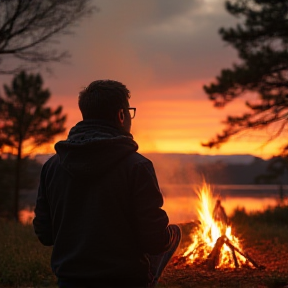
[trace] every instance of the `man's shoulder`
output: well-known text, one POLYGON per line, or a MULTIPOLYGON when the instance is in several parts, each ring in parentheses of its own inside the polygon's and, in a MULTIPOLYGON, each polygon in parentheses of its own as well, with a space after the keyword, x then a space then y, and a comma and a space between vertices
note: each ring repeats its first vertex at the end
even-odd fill
POLYGON ((148 164, 152 164, 152 161, 147 158, 138 152, 134 152, 129 155, 127 160, 133 162, 135 164, 141 164, 139 163, 148 164))
POLYGON ((128 170, 133 172, 134 173, 140 173, 142 178, 144 177, 144 178, 148 175, 155 177, 155 171, 154 166, 151 160, 147 158, 141 154, 137 152, 134 152, 129 155, 124 164, 128 170))
POLYGON ((57 159, 58 161, 58 155, 56 154, 52 154, 47 160, 44 164, 44 165, 48 165, 56 161, 57 159))
POLYGON ((55 163, 59 163, 59 158, 57 154, 52 154, 54 155, 51 155, 43 165, 42 171, 43 170, 47 170, 51 167, 55 165, 57 164, 55 163))

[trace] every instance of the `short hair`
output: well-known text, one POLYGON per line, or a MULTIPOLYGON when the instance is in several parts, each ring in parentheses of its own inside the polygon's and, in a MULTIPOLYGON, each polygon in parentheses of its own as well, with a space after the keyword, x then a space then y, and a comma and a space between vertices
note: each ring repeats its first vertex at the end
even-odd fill
POLYGON ((115 122, 117 113, 120 109, 124 109, 129 107, 130 92, 125 85, 120 82, 112 80, 99 80, 91 82, 89 86, 85 88, 79 93, 78 102, 79 108, 82 114, 83 120, 94 119, 109 120, 115 122))

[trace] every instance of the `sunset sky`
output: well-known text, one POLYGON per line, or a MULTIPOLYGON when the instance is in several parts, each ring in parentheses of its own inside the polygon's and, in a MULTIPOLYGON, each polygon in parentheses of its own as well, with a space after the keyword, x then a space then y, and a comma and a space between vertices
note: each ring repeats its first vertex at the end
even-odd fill
MULTIPOLYGON (((41 71, 47 88, 53 93, 49 106, 64 105, 64 112, 68 114, 67 131, 81 119, 77 104, 78 92, 95 79, 112 79, 125 83, 131 92, 130 107, 137 107, 137 114, 133 122, 132 132, 140 147, 139 152, 167 152, 213 154, 251 154, 263 157, 268 157, 278 152, 276 148, 281 145, 281 139, 263 148, 262 144, 268 131, 264 131, 256 136, 253 132, 248 132, 245 137, 237 137, 217 150, 211 150, 201 147, 201 142, 207 141, 222 130, 221 122, 229 114, 241 113, 244 108, 244 100, 240 99, 221 110, 214 108, 203 91, 203 85, 211 83, 223 68, 229 68, 237 59, 237 53, 221 40, 217 30, 221 27, 229 27, 237 22, 224 10, 224 0, 137 0, 95 0, 95 6, 100 9, 89 18, 83 20, 73 35, 62 38, 59 46, 69 50, 72 56, 69 64, 53 64, 54 75, 50 76, 41 71)), ((1 76, 0 84, 11 82, 9 76, 1 76)))

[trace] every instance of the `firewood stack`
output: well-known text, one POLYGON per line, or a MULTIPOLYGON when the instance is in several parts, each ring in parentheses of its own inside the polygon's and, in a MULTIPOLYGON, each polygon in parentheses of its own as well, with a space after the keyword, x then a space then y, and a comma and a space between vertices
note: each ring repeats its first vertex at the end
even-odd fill
MULTIPOLYGON (((225 236, 227 235, 222 235, 222 236, 218 238, 212 250, 208 256, 207 258, 202 261, 201 265, 205 266, 208 270, 214 270, 218 267, 219 263, 220 256, 221 250, 224 244, 225 244, 230 248, 233 258, 233 260, 235 268, 239 268, 239 264, 236 256, 236 252, 245 257, 248 265, 249 261, 255 268, 260 269, 265 269, 265 266, 261 265, 258 265, 248 254, 243 252, 232 244, 230 240, 225 236)), ((182 266, 186 264, 187 265, 190 256, 192 255, 194 251, 189 252, 186 256, 174 257, 173 265, 176 266, 180 265, 182 266)), ((200 247, 198 245, 198 247, 196 249, 200 247)))

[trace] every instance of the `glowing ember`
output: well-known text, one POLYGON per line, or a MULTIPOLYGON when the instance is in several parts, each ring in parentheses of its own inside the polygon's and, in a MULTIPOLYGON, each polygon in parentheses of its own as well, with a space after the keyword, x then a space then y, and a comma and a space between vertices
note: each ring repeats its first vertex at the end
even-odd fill
POLYGON ((34 211, 28 210, 22 210, 20 211, 19 212, 19 219, 22 224, 32 224, 32 222, 35 216, 34 211))
POLYGON ((243 265, 247 266, 247 264, 251 266, 247 259, 241 251, 241 248, 237 237, 233 236, 231 226, 219 199, 218 200, 214 198, 211 192, 210 186, 204 183, 202 188, 196 192, 199 198, 199 206, 197 210, 199 215, 199 219, 200 223, 197 229, 191 236, 192 244, 188 247, 183 256, 188 264, 203 262, 206 259, 217 258, 213 263, 214 268, 219 268, 238 267, 243 265))

